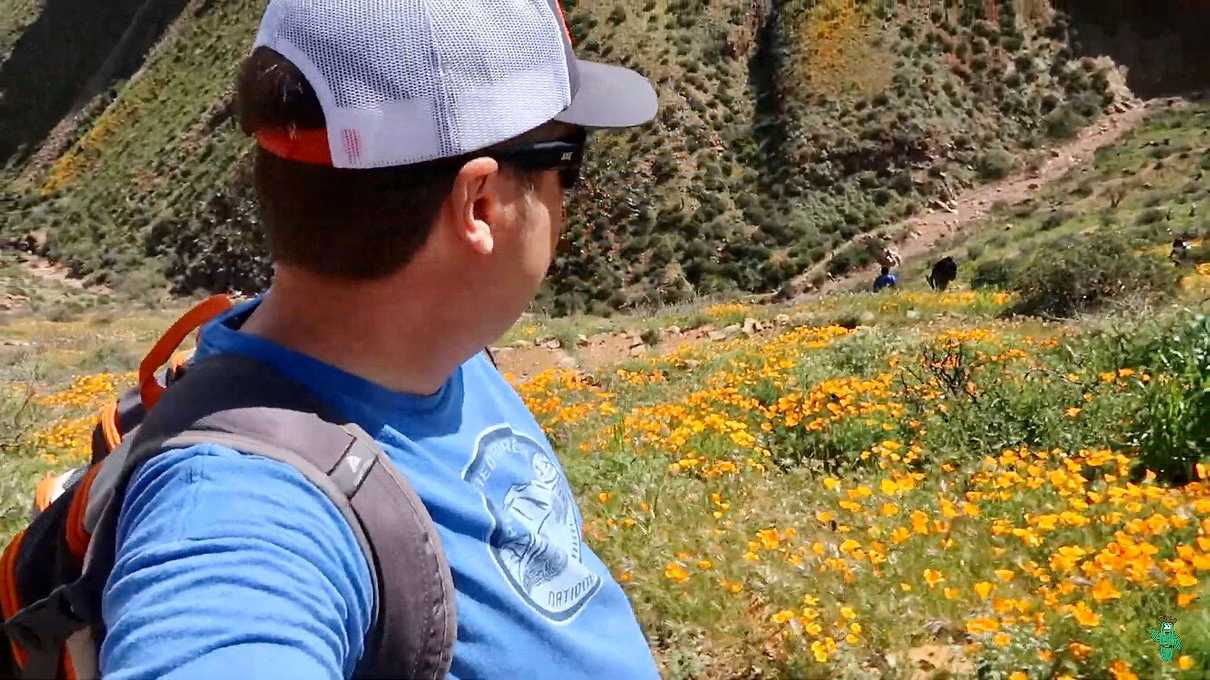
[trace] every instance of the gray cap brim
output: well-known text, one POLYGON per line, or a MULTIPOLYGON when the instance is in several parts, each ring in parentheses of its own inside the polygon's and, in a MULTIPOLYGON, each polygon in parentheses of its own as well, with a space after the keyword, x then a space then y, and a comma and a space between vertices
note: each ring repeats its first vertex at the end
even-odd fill
POLYGON ((556 116, 554 120, 587 128, 624 128, 637 126, 651 121, 658 111, 658 99, 653 86, 647 78, 629 69, 577 59, 579 86, 569 107, 556 116))

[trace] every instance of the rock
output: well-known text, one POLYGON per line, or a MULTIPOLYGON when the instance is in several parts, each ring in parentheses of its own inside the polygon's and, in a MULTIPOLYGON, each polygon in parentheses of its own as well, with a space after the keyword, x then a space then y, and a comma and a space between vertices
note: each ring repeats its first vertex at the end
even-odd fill
POLYGON ((556 350, 561 348, 562 344, 560 340, 556 338, 551 338, 541 343, 542 347, 547 349, 556 350))
POLYGON ((791 320, 790 315, 782 313, 784 314, 778 314, 775 318, 775 323, 778 325, 785 326, 790 324, 791 320))
POLYGON ((919 319, 921 314, 920 314, 919 310, 912 309, 907 311, 906 316, 908 319, 913 320, 919 319))
POLYGON ((743 323, 741 331, 746 335, 751 336, 758 332, 761 328, 759 322, 753 318, 746 318, 743 323))
POLYGON ((870 324, 876 320, 876 315, 871 311, 866 311, 861 313, 859 317, 860 321, 864 324, 870 324))
POLYGON ((582 347, 589 345, 589 340, 587 336, 583 334, 578 334, 576 340, 577 346, 582 347))
POLYGON ((700 361, 691 359, 685 359, 684 363, 687 369, 692 370, 696 368, 696 367, 700 365, 700 361))
POLYGON ((527 340, 519 340, 512 343, 511 347, 516 348, 527 348, 532 346, 531 342, 527 340))
POLYGON ((561 368, 570 369, 578 368, 578 363, 576 359, 568 354, 559 359, 558 364, 561 368))
POLYGON ((495 356, 500 357, 507 356, 514 352, 515 348, 511 347, 494 347, 490 348, 490 352, 495 356))
POLYGON ((640 338, 631 338, 628 344, 628 348, 632 350, 636 348, 642 347, 646 347, 646 343, 640 338))
POLYGON ((647 347, 644 343, 639 345, 633 346, 629 349, 629 356, 633 357, 637 357, 641 356, 646 353, 647 347))
POLYGON ((726 337, 733 337, 738 334, 742 332, 743 327, 739 324, 732 324, 723 328, 723 332, 726 337))
POLYGON ((715 342, 720 341, 727 339, 728 335, 722 331, 712 330, 707 333, 708 339, 715 342))
POLYGON ((682 329, 678 326, 674 325, 668 327, 664 329, 664 333, 670 335, 681 335, 682 329))

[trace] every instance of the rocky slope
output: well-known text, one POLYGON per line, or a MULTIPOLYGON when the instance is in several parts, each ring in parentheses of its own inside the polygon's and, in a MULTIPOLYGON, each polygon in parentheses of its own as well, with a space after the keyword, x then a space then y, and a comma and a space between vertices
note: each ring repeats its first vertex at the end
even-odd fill
MULTIPOLYGON (((1069 135, 1123 96, 1107 60, 1080 58, 1070 49, 1068 23, 1043 0, 965 0, 924 4, 877 0, 812 0, 790 4, 765 0, 579 0, 565 3, 580 54, 635 67, 656 81, 663 109, 655 125, 596 140, 584 188, 573 198, 570 244, 538 303, 550 312, 597 311, 722 292, 776 290, 853 236, 897 221, 974 182, 1008 173, 1047 139, 1069 135)), ((133 0, 83 6, 76 0, 0 0, 0 111, 0 230, 14 238, 35 232, 46 253, 81 275, 135 294, 156 290, 168 279, 177 290, 216 289, 254 290, 264 285, 268 271, 248 190, 249 144, 232 120, 232 75, 249 42, 264 0, 180 0, 141 4, 133 0)), ((829 264, 836 271, 863 264, 858 254, 829 264)))

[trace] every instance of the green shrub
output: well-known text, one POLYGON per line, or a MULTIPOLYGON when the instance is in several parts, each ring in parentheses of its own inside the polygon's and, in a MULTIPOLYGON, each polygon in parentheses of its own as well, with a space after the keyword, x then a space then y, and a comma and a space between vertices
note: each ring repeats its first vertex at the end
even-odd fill
POLYGON ((1002 260, 989 260, 991 261, 980 262, 976 267, 971 280, 971 286, 976 289, 987 288, 1008 288, 1012 280, 1012 268, 1010 264, 1002 260))
POLYGON ((1074 213, 1063 209, 1059 209, 1051 212, 1042 222, 1039 228, 1042 231, 1049 231, 1059 227, 1074 216, 1074 213))
POLYGON ((858 256, 854 249, 847 249, 833 256, 828 265, 828 271, 834 276, 840 276, 845 274, 852 270, 857 266, 858 256))
POLYGON ((1140 213, 1136 221, 1137 225, 1149 225, 1157 223, 1163 220, 1165 216, 1165 212, 1158 208, 1149 208, 1140 213))
POLYGON ((1037 205, 1032 201, 1025 201, 1013 207, 1011 213, 1013 217, 1020 219, 1031 217, 1037 211, 1037 205))
POLYGON ((1113 300, 1135 294, 1154 297, 1170 296, 1176 286, 1176 277, 1172 267, 1161 259, 1137 254, 1134 246, 1118 235, 1104 234, 1093 238, 1064 238, 1042 250, 1030 261, 1013 272, 1011 288, 1020 294, 1020 301, 1011 311, 1022 314, 1051 317, 1070 317, 1074 314, 1098 310, 1113 300))
POLYGON ((982 180, 997 180, 1005 177, 1012 172, 1016 164, 1016 159, 1011 153, 1000 147, 996 147, 979 157, 976 163, 976 171, 982 180))
POLYGON ((1179 321, 1175 328, 1164 334, 1145 353, 1154 372, 1163 376, 1164 380, 1153 380, 1148 383, 1144 407, 1135 421, 1132 441, 1140 450, 1139 466, 1154 471, 1165 481, 1180 483, 1193 481, 1193 464, 1210 458, 1210 316, 1199 315, 1179 321))
POLYGON ((1043 121, 1043 127, 1047 136, 1052 139, 1061 140, 1073 138, 1081 127, 1087 124, 1087 120, 1070 107, 1061 107, 1045 117, 1043 121))

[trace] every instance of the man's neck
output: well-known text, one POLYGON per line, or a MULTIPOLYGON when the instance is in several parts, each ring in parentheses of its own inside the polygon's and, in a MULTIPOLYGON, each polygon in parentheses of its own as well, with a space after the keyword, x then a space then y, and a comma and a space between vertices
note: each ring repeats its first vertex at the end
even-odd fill
POLYGON ((336 286, 324 285, 311 279, 280 276, 241 330, 307 355, 396 392, 425 395, 437 392, 460 364, 483 348, 468 329, 459 328, 449 303, 439 304, 429 296, 417 295, 401 300, 398 294, 390 295, 383 285, 375 283, 336 286))

